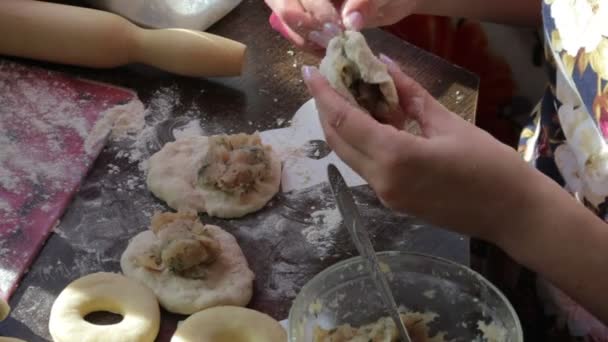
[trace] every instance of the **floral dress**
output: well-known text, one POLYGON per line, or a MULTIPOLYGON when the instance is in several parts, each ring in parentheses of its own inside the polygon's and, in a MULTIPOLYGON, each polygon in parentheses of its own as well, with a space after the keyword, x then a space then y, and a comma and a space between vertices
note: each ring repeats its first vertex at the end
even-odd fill
MULTIPOLYGON (((543 98, 532 114, 530 122, 524 129, 520 139, 519 150, 525 160, 558 182, 582 204, 605 220, 608 220, 608 146, 606 142, 608 135, 608 0, 543 0, 543 17, 545 40, 545 52, 550 81, 543 98)), ((516 307, 524 328, 526 341, 581 341, 608 342, 608 328, 559 290, 539 276, 517 265, 496 248, 478 241, 472 241, 472 265, 499 286, 516 307)))

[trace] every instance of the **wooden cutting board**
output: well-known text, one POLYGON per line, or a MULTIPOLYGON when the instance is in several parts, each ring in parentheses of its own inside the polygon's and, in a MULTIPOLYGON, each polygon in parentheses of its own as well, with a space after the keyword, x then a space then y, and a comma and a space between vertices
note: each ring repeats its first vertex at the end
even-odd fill
POLYGON ((136 94, 129 90, 76 78, 63 74, 0 59, 0 296, 7 300, 18 285, 18 281, 35 258, 50 232, 57 223, 103 146, 103 141, 85 150, 85 142, 95 124, 102 118, 108 109, 137 99, 136 94))

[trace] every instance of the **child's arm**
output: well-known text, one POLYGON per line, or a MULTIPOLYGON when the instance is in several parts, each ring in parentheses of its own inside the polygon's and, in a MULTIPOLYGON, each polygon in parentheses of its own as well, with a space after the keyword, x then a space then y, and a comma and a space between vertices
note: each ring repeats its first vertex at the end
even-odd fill
POLYGON ((541 4, 542 0, 508 0, 504 1, 490 0, 418 0, 415 12, 419 14, 428 14, 453 17, 460 17, 500 23, 535 26, 541 24, 541 4))

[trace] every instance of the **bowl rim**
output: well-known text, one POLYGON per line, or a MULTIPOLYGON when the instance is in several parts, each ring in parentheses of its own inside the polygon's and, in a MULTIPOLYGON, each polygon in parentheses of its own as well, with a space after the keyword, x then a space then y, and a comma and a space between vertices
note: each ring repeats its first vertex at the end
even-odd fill
MULTIPOLYGON (((483 276, 471 268, 463 264, 437 256, 423 253, 416 252, 398 251, 382 251, 376 252, 377 258, 388 257, 394 257, 403 256, 431 260, 435 262, 447 264, 468 273, 479 280, 491 290, 495 292, 501 300, 505 303, 508 310, 512 315, 515 321, 515 327, 518 341, 524 341, 523 336, 523 332, 520 319, 515 309, 505 295, 493 284, 483 276)), ((308 289, 315 280, 318 280, 328 274, 332 273, 348 264, 361 263, 364 259, 362 256, 358 255, 340 261, 333 264, 324 269, 306 282, 302 287, 292 302, 288 315, 288 341, 292 341, 294 337, 292 333, 296 328, 292 319, 295 305, 301 297, 301 293, 308 289)))

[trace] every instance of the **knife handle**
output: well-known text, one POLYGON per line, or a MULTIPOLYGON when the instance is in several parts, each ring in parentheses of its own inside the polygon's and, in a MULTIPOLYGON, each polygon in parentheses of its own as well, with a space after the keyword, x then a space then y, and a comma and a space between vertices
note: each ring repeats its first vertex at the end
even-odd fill
POLYGON ((238 42, 208 33, 182 29, 167 29, 153 30, 140 28, 120 16, 104 11, 31 0, 0 0, 0 54, 95 68, 111 68, 133 63, 142 63, 179 75, 202 77, 225 76, 236 76, 241 74, 244 62, 246 46, 238 42))

